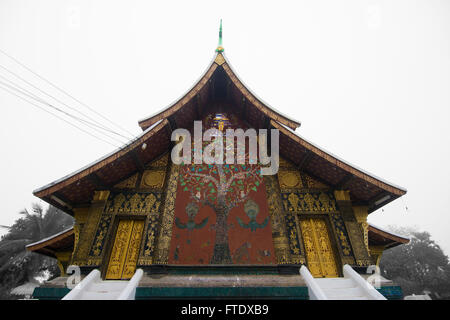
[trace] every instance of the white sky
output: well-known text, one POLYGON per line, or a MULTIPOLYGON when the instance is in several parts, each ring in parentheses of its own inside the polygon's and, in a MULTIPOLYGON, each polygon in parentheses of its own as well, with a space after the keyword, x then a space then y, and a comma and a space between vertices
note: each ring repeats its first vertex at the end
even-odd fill
MULTIPOLYGON (((389 225, 417 226, 428 231, 450 253, 450 125, 450 1, 379 1, 205 1, 159 1, 152 4, 147 1, 44 1, 0 0, 0 48, 46 78, 137 135, 140 131, 136 121, 163 108, 184 93, 197 80, 212 59, 217 42, 219 19, 223 19, 224 52, 245 84, 260 97, 282 112, 303 123, 298 132, 306 138, 344 159, 378 176, 408 189, 408 194, 370 215, 369 221, 382 227, 389 225)), ((11 225, 21 209, 41 200, 32 195, 33 190, 76 170, 109 152, 114 148, 83 133, 0 89, 1 126, 0 191, 3 202, 0 224, 11 225)), ((86 110, 34 76, 0 53, 0 65, 7 67, 46 91, 61 98, 72 106, 86 110)), ((12 77, 0 68, 0 75, 12 77)))

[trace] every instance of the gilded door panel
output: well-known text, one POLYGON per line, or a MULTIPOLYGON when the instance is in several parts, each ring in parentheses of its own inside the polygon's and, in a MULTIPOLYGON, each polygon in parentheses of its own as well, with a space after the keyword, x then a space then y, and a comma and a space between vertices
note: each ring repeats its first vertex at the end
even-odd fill
POLYGON ((315 233, 317 241, 317 246, 321 262, 322 270, 322 275, 325 277, 338 277, 338 273, 334 254, 329 236, 328 229, 326 225, 324 220, 320 219, 315 219, 315 233))
POLYGON ((314 277, 338 277, 338 273, 335 259, 331 243, 326 225, 324 219, 306 219, 300 221, 308 265, 309 270, 314 277))
POLYGON ((314 225, 312 219, 305 220, 300 220, 301 230, 307 259, 308 267, 311 273, 315 277, 320 277, 322 274, 321 266, 319 257, 319 253, 316 247, 314 232, 314 225))
POLYGON ((134 275, 137 261, 139 254, 140 245, 142 237, 142 233, 144 228, 144 220, 139 220, 134 222, 133 227, 130 239, 128 246, 128 250, 124 268, 123 270, 122 279, 130 279, 134 275))
POLYGON ((128 245, 132 231, 133 224, 133 220, 121 220, 119 223, 116 234, 106 274, 106 279, 121 279, 122 274, 125 261, 127 255, 128 245))
POLYGON ((106 279, 130 279, 134 274, 138 257, 144 224, 144 220, 121 220, 119 223, 116 234, 106 274, 106 279))

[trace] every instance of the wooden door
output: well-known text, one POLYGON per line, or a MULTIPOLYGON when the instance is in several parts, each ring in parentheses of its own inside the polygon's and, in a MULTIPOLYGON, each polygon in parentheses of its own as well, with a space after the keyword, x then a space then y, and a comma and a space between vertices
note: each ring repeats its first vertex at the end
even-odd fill
POLYGON ((338 271, 334 252, 331 243, 328 229, 324 220, 320 218, 310 218, 301 220, 300 224, 306 253, 307 265, 313 277, 338 277, 338 271))
POLYGON ((144 224, 144 220, 120 220, 119 223, 110 257, 106 274, 106 279, 130 279, 134 274, 138 257, 144 224))

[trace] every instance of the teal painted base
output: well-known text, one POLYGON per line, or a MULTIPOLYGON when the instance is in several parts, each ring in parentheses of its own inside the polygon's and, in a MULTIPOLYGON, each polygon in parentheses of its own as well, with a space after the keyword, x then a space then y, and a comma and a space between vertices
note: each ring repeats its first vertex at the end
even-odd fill
MULTIPOLYGON (((308 300, 309 298, 307 287, 198 287, 194 288, 190 287, 174 287, 170 288, 164 287, 138 287, 136 290, 136 300, 157 299, 199 299, 203 298, 208 299, 221 299, 225 298, 234 299, 276 299, 299 300, 308 300)), ((67 288, 36 287, 33 293, 33 298, 41 300, 58 300, 65 296, 70 290, 67 288)), ((387 286, 376 289, 389 300, 399 300, 403 299, 403 293, 400 286, 387 286)))
POLYGON ((298 275, 301 265, 261 265, 257 266, 229 265, 208 265, 200 266, 166 265, 137 266, 142 269, 143 269, 146 274, 153 275, 157 274, 182 275, 198 274, 205 275, 238 275, 242 274, 259 275, 298 275))
POLYGON ((174 287, 170 288, 164 287, 138 287, 136 290, 136 300, 155 299, 222 299, 226 298, 231 299, 277 299, 300 300, 308 300, 309 298, 307 287, 194 287, 174 287))
POLYGON ((402 300, 403 298, 403 294, 402 290, 400 286, 387 286, 376 289, 389 300, 402 300))
POLYGON ((33 296, 34 299, 43 300, 59 300, 63 297, 68 293, 70 292, 70 289, 66 288, 58 288, 42 287, 38 287, 34 289, 33 296))
MULTIPOLYGON (((203 287, 199 288, 183 287, 162 288, 154 287, 138 287, 136 290, 136 300, 159 299, 221 299, 225 298, 234 299, 277 299, 300 300, 309 300, 307 287, 203 287)), ((41 300, 59 300, 67 294, 70 290, 66 288, 59 288, 39 287, 34 290, 33 298, 41 300)))

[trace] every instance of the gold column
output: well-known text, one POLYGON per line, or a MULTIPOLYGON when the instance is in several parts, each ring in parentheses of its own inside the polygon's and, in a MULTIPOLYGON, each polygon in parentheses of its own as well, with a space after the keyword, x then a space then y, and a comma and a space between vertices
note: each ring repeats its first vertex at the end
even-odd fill
POLYGON ((353 209, 354 214, 357 222, 358 222, 361 227, 363 231, 364 241, 365 244, 367 249, 369 250, 368 237, 368 224, 367 220, 368 214, 368 207, 366 206, 354 206, 353 209))
POLYGON ((173 224, 175 212, 175 202, 177 190, 179 174, 179 165, 171 164, 170 172, 169 174, 167 186, 166 197, 164 204, 163 214, 161 222, 159 236, 157 240, 157 247, 156 251, 154 255, 154 260, 156 264, 167 264, 168 260, 172 231, 173 224))
POLYGON ((282 203, 280 195, 280 191, 277 187, 277 180, 275 175, 271 176, 264 176, 264 179, 268 201, 269 212, 271 219, 272 233, 274 248, 278 264, 285 264, 292 263, 289 251, 289 243, 285 226, 286 226, 285 220, 283 214, 282 207, 282 203))
MULTIPOLYGON (((342 216, 350 241, 352 247, 356 265, 361 266, 368 266, 372 264, 372 260, 369 254, 368 247, 366 244, 365 239, 364 232, 356 218, 355 214, 354 209, 351 202, 350 196, 350 192, 345 190, 334 190, 335 198, 336 198, 340 213, 342 216)), ((359 212, 364 212, 363 210, 359 212)))
POLYGON ((75 220, 74 229, 74 245, 71 258, 73 263, 74 253, 75 253, 78 246, 79 241, 80 233, 83 227, 87 220, 89 209, 89 207, 80 207, 78 208, 73 208, 74 216, 75 220))
POLYGON ((68 267, 72 256, 72 252, 70 251, 66 251, 64 252, 56 252, 55 254, 58 262, 58 266, 60 270, 61 274, 60 276, 67 276, 66 272, 67 268, 68 267))
POLYGON ((370 246, 370 252, 371 256, 375 262, 375 263, 378 267, 381 260, 382 254, 385 248, 384 246, 370 246))
POLYGON ((110 192, 108 191, 94 191, 92 203, 88 210, 86 220, 81 230, 79 230, 79 238, 77 242, 77 246, 74 250, 72 264, 80 266, 93 265, 100 262, 98 261, 88 261, 88 256, 91 245, 99 222, 110 192))
POLYGON ((350 196, 349 191, 341 190, 335 190, 334 193, 335 197, 337 201, 350 201, 350 196))

